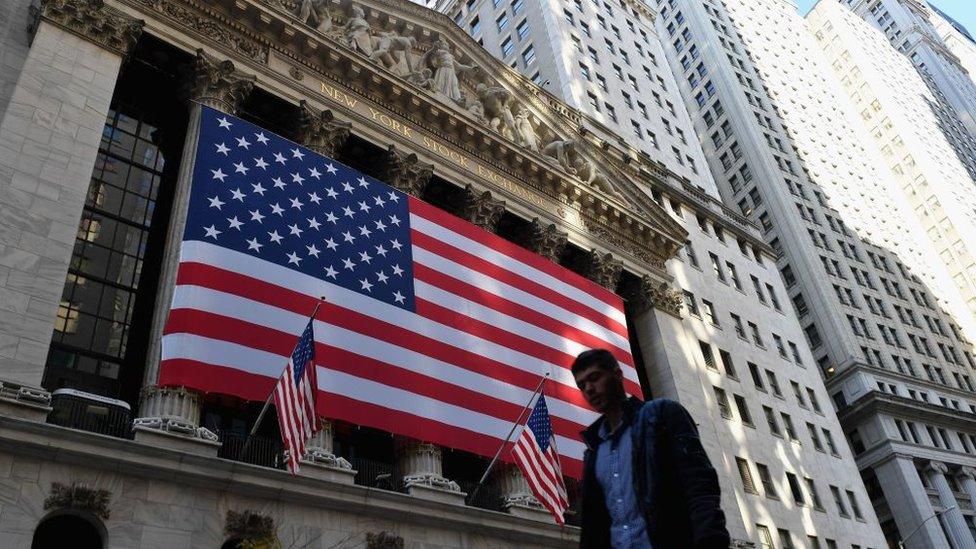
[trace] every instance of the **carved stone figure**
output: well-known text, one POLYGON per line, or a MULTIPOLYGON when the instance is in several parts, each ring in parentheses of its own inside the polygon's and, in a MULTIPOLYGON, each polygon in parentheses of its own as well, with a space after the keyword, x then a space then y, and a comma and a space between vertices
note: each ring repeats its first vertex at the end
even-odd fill
POLYGON ((530 119, 531 114, 528 109, 523 106, 519 106, 518 111, 515 115, 515 134, 517 142, 521 145, 534 151, 539 150, 539 138, 534 127, 530 119))
POLYGON ((567 172, 578 177, 585 183, 601 190, 609 194, 618 194, 607 178, 588 160, 580 155, 578 149, 578 140, 555 140, 544 147, 542 152, 557 162, 567 172))
POLYGON ((372 56, 373 52, 373 45, 370 26, 366 20, 364 11, 360 6, 354 5, 350 8, 350 15, 345 26, 345 33, 347 44, 350 48, 367 56, 372 56))
POLYGON ((433 72, 433 89, 453 101, 460 103, 462 96, 459 82, 458 73, 473 70, 473 66, 466 65, 458 61, 455 57, 448 42, 441 37, 434 44, 432 48, 424 55, 422 66, 431 68, 433 72))
POLYGON ((316 28, 320 32, 325 33, 332 29, 333 25, 333 20, 328 8, 329 0, 301 0, 295 13, 296 17, 304 23, 316 28))
POLYGON ((477 94, 484 107, 484 111, 491 128, 509 139, 515 139, 516 131, 515 119, 512 113, 511 106, 513 99, 511 92, 500 86, 479 83, 476 87, 477 94))
POLYGON ((410 53, 412 49, 416 44, 416 39, 411 36, 402 36, 394 29, 388 29, 378 33, 374 39, 373 51, 371 58, 378 61, 386 68, 398 76, 405 77, 413 73, 413 65, 410 53))
POLYGON ((483 103, 476 98, 466 96, 463 100, 463 104, 464 108, 481 122, 487 125, 488 121, 486 117, 483 103))
POLYGON ((421 70, 413 72, 407 77, 408 81, 422 88, 433 90, 434 88, 434 81, 432 77, 432 69, 426 68, 421 70))

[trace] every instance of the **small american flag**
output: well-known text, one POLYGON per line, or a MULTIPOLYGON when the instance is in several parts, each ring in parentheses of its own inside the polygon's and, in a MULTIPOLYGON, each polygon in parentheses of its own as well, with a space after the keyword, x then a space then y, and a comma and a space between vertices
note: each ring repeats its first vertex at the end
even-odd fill
POLYGON ((288 468, 293 475, 298 473, 300 457, 305 454, 305 444, 319 429, 315 403, 316 387, 313 320, 309 320, 274 391, 274 397, 282 439, 288 454, 288 468))
POLYGON ((540 394, 537 402, 520 436, 513 446, 512 456, 522 472, 536 498, 551 512, 558 525, 564 524, 564 513, 569 504, 558 453, 556 449, 550 418, 544 394, 540 394))
POLYGON ((567 476, 581 476, 584 447, 577 434, 599 416, 586 405, 569 368, 578 353, 593 347, 609 348, 622 365, 627 392, 641 395, 621 298, 603 287, 517 245, 379 181, 241 119, 203 107, 174 296, 163 339, 160 384, 265 401, 294 347, 294 336, 308 324, 307 311, 323 298, 314 338, 318 415, 488 456, 502 444, 542 378, 548 374, 547 392, 552 428, 567 476))

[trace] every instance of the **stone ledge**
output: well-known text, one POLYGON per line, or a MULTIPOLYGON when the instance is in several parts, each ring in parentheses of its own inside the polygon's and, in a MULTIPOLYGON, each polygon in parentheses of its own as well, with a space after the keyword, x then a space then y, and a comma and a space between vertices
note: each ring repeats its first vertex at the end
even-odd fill
POLYGON ((329 482, 352 485, 354 483, 357 472, 356 470, 340 468, 320 463, 305 460, 301 460, 299 474, 302 476, 310 477, 329 482))
POLYGON ((455 491, 422 484, 412 484, 405 489, 408 495, 427 500, 463 506, 467 495, 465 492, 455 491))
POLYGON ((29 402, 21 400, 0 397, 0 416, 14 417, 31 421, 42 423, 46 421, 47 416, 54 408, 41 404, 29 402))
POLYGON ((293 477, 285 471, 267 468, 156 446, 142 442, 116 438, 0 415, 0 454, 25 456, 56 463, 64 463, 141 478, 162 481, 247 496, 343 511, 390 521, 408 521, 415 524, 463 530, 530 545, 569 548, 577 547, 579 530, 573 526, 564 528, 499 512, 414 497, 405 494, 361 486, 338 483, 306 476, 293 477))
POLYGON ((221 443, 206 440, 146 427, 135 426, 133 430, 136 442, 143 443, 154 446, 176 450, 202 456, 216 457, 221 443))
POLYGON ((555 521, 552 514, 547 511, 547 510, 520 504, 509 504, 505 506, 505 511, 514 516, 531 520, 548 523, 554 523, 555 521))

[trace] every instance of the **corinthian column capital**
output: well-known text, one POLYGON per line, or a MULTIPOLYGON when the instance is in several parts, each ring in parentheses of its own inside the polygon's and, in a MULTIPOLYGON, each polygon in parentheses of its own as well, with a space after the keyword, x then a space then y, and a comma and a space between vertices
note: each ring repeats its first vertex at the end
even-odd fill
POLYGON ((241 104, 251 92, 255 79, 254 75, 247 75, 236 70, 234 63, 229 60, 220 60, 198 48, 195 60, 187 69, 183 88, 183 92, 187 99, 200 102, 229 113, 236 113, 241 104))
POLYGON ((80 36, 104 48, 123 56, 127 55, 142 33, 144 22, 136 19, 114 8, 105 5, 104 0, 42 0, 39 6, 31 5, 30 10, 32 17, 28 30, 33 37, 41 20, 47 21, 63 29, 80 36))

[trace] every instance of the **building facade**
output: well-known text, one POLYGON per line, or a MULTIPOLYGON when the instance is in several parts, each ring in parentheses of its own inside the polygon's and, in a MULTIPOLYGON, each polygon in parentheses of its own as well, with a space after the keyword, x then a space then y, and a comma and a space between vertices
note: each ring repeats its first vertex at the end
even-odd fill
POLYGON ((883 32, 893 47, 908 58, 932 89, 933 93, 940 97, 954 113, 956 118, 967 128, 970 138, 976 135, 976 82, 958 57, 947 46, 942 34, 936 27, 949 23, 927 3, 910 0, 844 0, 844 4, 868 23, 883 32))
MULTIPOLYGON (((645 394, 676 398, 693 410, 707 450, 719 471, 731 530, 741 546, 764 541, 754 523, 783 540, 882 546, 883 539, 807 345, 786 300, 772 250, 749 221, 718 203, 707 172, 696 181, 684 158, 644 155, 612 133, 602 120, 574 109, 489 54, 445 16, 401 0, 342 2, 139 0, 47 0, 36 5, 21 0, 3 5, 5 70, 0 77, 0 228, 2 232, 0 342, 0 475, 5 479, 0 506, 0 545, 18 547, 69 536, 97 547, 237 547, 241 542, 294 547, 568 547, 576 544, 576 530, 551 526, 516 470, 504 465, 476 500, 465 502, 487 459, 356 425, 327 421, 306 455, 298 478, 282 471, 277 426, 270 420, 246 443, 261 404, 159 384, 159 337, 170 306, 202 104, 237 116, 358 169, 596 281, 626 298, 628 327, 645 394), (429 52, 447 47, 456 63, 437 80, 421 65, 429 52)), ((658 118, 685 112, 662 99, 658 118)))
POLYGON ((971 494, 954 490, 972 462, 972 369, 976 365, 967 337, 973 325, 965 301, 926 239, 926 232, 900 194, 900 185, 876 159, 883 158, 805 25, 791 2, 660 0, 657 26, 671 47, 665 49, 723 198, 756 221, 778 258, 777 265, 848 438, 889 544, 906 537, 907 546, 924 547, 971 546, 971 494), (695 81, 686 77, 694 72, 707 77, 695 81), (931 411, 920 421, 919 409, 931 411))
MULTIPOLYGON (((678 360, 669 368, 652 367, 651 389, 657 394, 679 399, 698 418, 714 418, 713 426, 702 425, 710 455, 723 457, 722 485, 726 498, 735 498, 724 506, 739 512, 728 516, 733 536, 741 542, 802 545, 810 543, 871 546, 883 545, 871 512, 861 505, 861 483, 852 476, 844 443, 819 398, 820 375, 802 329, 786 299, 788 294, 774 261, 750 253, 741 244, 762 236, 755 226, 719 201, 718 189, 709 171, 701 170, 679 186, 650 186, 653 198, 670 205, 669 197, 695 192, 699 200, 684 199, 667 208, 689 233, 687 247, 668 268, 683 291, 686 304, 685 337, 695 349, 695 370, 684 369, 678 360)), ((636 24, 629 3, 559 2, 540 3, 538 17, 513 3, 484 1, 440 3, 438 7, 494 54, 530 77, 539 72, 541 82, 560 82, 554 92, 589 115, 604 121, 604 131, 612 131, 605 106, 614 105, 614 113, 660 121, 675 147, 694 142, 695 128, 680 101, 684 81, 714 95, 714 88, 706 87, 706 70, 693 67, 677 81, 663 55, 669 46, 664 30, 648 25, 637 28, 658 47, 630 47, 631 34, 618 41, 615 33, 636 24), (627 51, 624 59, 644 59, 655 75, 641 93, 635 93, 626 74, 607 69, 608 40, 616 52, 627 51), (522 65, 504 45, 514 42, 556 52, 555 65, 522 65), (601 78, 579 78, 574 62, 601 78), (486 26, 485 21, 506 21, 505 25, 486 26), (511 29, 528 28, 521 34, 511 29)), ((670 168, 678 159, 652 147, 645 153, 670 168)), ((627 138, 626 124, 615 129, 627 138)))

